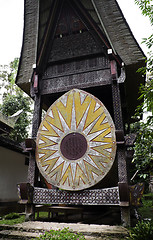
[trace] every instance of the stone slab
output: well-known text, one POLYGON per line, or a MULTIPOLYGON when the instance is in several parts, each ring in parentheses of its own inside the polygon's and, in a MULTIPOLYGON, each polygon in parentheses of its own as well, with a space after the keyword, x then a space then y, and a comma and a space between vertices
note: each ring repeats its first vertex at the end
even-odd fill
POLYGON ((74 224, 70 223, 66 223, 46 222, 33 221, 31 222, 25 222, 21 224, 16 224, 15 226, 19 228, 17 229, 21 229, 29 231, 33 229, 35 229, 35 231, 48 231, 52 229, 55 230, 59 229, 68 228, 71 230, 76 231, 80 233, 82 233, 86 235, 95 235, 99 236, 106 235, 112 235, 117 236, 121 235, 126 236, 128 235, 128 230, 125 228, 121 226, 114 226, 104 225, 86 224, 82 224, 78 223, 74 224))

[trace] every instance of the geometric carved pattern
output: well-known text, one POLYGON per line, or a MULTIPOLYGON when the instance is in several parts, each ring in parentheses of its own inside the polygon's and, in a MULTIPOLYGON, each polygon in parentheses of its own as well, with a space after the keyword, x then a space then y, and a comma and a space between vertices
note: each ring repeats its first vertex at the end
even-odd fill
POLYGON ((60 204, 65 203, 63 204, 83 205, 118 205, 120 204, 118 187, 114 187, 112 188, 101 189, 91 190, 87 190, 75 192, 70 191, 54 190, 39 188, 34 188, 34 192, 33 203, 36 204, 60 204))
POLYGON ((110 115, 104 105, 100 101, 90 94, 81 90, 73 89, 57 100, 48 110, 40 126, 38 133, 36 147, 36 159, 38 167, 41 173, 48 182, 62 189, 71 191, 82 190, 93 186, 104 178, 111 168, 115 159, 116 149, 115 128, 110 115))

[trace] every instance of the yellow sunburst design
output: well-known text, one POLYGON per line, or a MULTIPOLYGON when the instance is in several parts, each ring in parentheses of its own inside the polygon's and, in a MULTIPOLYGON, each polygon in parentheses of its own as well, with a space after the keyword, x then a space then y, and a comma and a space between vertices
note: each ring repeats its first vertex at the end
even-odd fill
POLYGON ((113 122, 109 113, 105 107, 100 101, 90 94, 84 91, 76 89, 73 89, 65 94, 54 103, 48 110, 39 128, 36 146, 36 162, 41 173, 48 182, 62 189, 74 191, 88 188, 93 186, 104 178, 104 177, 109 171, 113 164, 115 158, 116 150, 115 128, 113 122))

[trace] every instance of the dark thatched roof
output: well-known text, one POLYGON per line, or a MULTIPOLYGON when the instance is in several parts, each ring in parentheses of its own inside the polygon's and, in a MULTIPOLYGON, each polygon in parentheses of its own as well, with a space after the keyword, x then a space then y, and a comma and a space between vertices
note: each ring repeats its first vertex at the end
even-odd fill
MULTIPOLYGON (((104 34, 108 40, 111 47, 116 55, 118 55, 123 62, 125 66, 126 79, 125 81, 127 96, 129 103, 129 107, 133 100, 130 93, 132 87, 134 90, 132 91, 138 92, 138 87, 141 81, 143 83, 143 78, 138 74, 136 72, 137 69, 145 65, 144 57, 145 56, 135 39, 122 13, 116 0, 80 0, 81 3, 91 16, 104 34)), ((44 39, 43 37, 49 17, 50 11, 52 4, 53 0, 25 0, 24 23, 24 27, 23 42, 20 61, 16 82, 18 86, 22 88, 26 93, 30 94, 30 81, 32 76, 33 70, 33 65, 36 64, 40 47, 44 39)))

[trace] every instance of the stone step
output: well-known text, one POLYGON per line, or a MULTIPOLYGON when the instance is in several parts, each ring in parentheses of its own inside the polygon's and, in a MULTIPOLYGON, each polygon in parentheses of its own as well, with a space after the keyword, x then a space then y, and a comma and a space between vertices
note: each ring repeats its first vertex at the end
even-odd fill
MULTIPOLYGON (((26 240, 30 239, 32 240, 36 239, 42 234, 40 233, 25 232, 17 231, 13 231, 5 230, 0 232, 0 240, 4 240, 8 239, 17 240, 15 239, 26 240)), ((103 237, 93 236, 88 236, 84 235, 86 240, 109 240, 107 239, 112 240, 120 240, 120 238, 113 237, 107 236, 103 237)))
MULTIPOLYGON (((18 231, 14 231, 4 230, 0 232, 0 240, 4 240, 8 239, 17 240, 15 239, 26 240, 30 239, 32 240, 36 239, 42 234, 40 233, 24 232, 18 231)), ((109 240, 107 239, 112 240, 120 240, 120 236, 119 238, 111 236, 104 236, 100 237, 96 236, 88 236, 84 235, 86 240, 109 240)))
POLYGON ((124 240, 127 235, 128 237, 128 233, 127 229, 121 226, 98 225, 90 224, 78 224, 80 223, 74 224, 69 223, 65 223, 45 222, 34 221, 30 222, 25 222, 21 224, 17 224, 12 226, 6 225, 0 225, 0 239, 29 239, 39 237, 43 232, 48 231, 52 229, 55 230, 59 229, 68 228, 74 232, 78 232, 83 234, 87 240, 105 240, 109 239, 110 240, 115 240, 123 238, 124 240))
POLYGON ((35 238, 40 236, 40 233, 30 232, 19 231, 11 230, 3 230, 1 231, 0 232, 0 239, 21 239, 23 240, 35 238))

